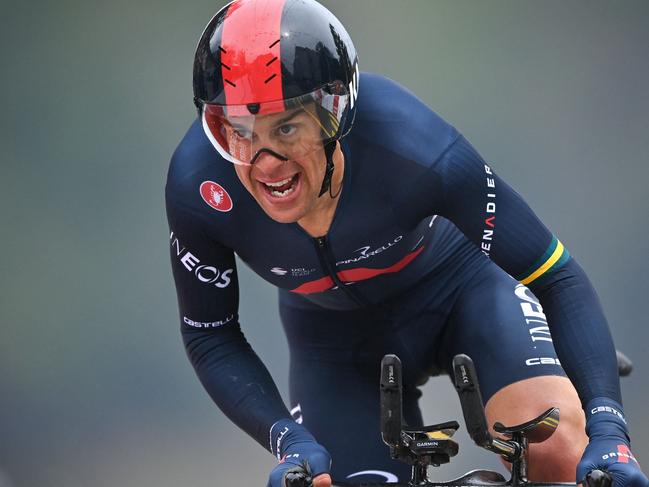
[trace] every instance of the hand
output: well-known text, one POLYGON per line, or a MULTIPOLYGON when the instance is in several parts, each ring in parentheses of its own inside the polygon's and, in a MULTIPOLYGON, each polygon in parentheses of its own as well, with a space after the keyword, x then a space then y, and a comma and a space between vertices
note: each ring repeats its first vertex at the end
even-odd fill
POLYGON ((331 487, 331 477, 327 474, 322 474, 318 476, 312 481, 311 476, 306 471, 305 467, 301 466, 302 467, 295 467, 289 470, 284 473, 284 482, 283 486, 288 487, 331 487))
POLYGON ((589 437, 590 441, 577 468, 577 480, 582 482, 588 472, 595 469, 607 471, 613 478, 613 487, 649 487, 649 479, 645 476, 630 449, 630 443, 621 405, 609 399, 598 398, 589 402, 586 408, 587 418, 586 431, 589 437))
POLYGON ((593 470, 598 469, 608 472, 613 478, 613 487, 645 487, 649 486, 649 481, 640 468, 629 447, 628 442, 612 436, 607 438, 600 438, 591 440, 585 451, 581 461, 578 465, 577 470, 577 478, 582 482, 587 473, 593 470))
POLYGON ((292 420, 286 419, 275 423, 271 429, 271 446, 273 454, 277 456, 279 463, 270 474, 267 487, 310 487, 309 481, 313 478, 313 487, 331 487, 331 478, 329 474, 331 463, 331 457, 324 447, 316 442, 315 438, 302 426, 292 420), (290 484, 284 481, 290 479, 290 484))

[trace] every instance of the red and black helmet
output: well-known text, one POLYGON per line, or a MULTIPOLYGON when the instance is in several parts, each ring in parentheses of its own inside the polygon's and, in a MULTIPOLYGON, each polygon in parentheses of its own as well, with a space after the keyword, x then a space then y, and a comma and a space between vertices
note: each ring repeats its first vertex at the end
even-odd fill
POLYGON ((236 159, 228 148, 220 126, 205 119, 204 113, 208 111, 216 117, 260 115, 288 110, 307 99, 317 102, 328 114, 323 141, 340 139, 348 133, 353 123, 359 76, 356 50, 346 30, 334 15, 314 0, 235 0, 217 13, 208 24, 201 37, 196 50, 193 72, 194 101, 203 117, 203 124, 211 141, 221 146, 219 152, 236 159))

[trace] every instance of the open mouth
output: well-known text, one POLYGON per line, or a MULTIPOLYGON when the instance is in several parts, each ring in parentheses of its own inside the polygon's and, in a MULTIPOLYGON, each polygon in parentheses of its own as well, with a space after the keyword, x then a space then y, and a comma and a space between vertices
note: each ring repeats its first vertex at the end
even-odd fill
POLYGON ((283 180, 271 183, 262 183, 264 188, 267 193, 276 198, 285 198, 294 192, 299 180, 299 172, 291 177, 287 178, 283 180))

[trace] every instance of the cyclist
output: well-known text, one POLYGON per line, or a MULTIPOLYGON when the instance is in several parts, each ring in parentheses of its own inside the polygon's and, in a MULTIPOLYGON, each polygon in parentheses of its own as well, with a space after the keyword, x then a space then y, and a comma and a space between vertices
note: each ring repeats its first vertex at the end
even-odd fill
POLYGON ((280 463, 270 474, 268 486, 278 487, 290 465, 307 464, 319 487, 329 486, 332 478, 350 481, 406 480, 408 468, 389 459, 378 432, 378 371, 381 355, 396 352, 404 362, 404 417, 410 425, 422 425, 418 387, 434 371, 449 371, 453 355, 466 352, 475 360, 489 422, 519 423, 554 405, 563 413, 558 431, 548 442, 532 446, 532 480, 573 481, 595 467, 609 470, 616 485, 648 485, 632 452, 621 401, 613 343, 596 295, 583 271, 561 243, 456 129, 441 119, 411 93, 386 77, 360 72, 355 47, 341 23, 315 0, 236 0, 214 15, 201 36, 194 61, 194 98, 199 114, 172 157, 166 190, 172 263, 186 351, 209 395, 231 420, 276 455, 280 463), (291 353, 290 388, 292 410, 287 409, 265 367, 247 343, 238 322, 238 288, 234 252, 260 276, 279 288, 280 313, 291 353), (350 437, 360 440, 365 447, 359 452, 350 437))

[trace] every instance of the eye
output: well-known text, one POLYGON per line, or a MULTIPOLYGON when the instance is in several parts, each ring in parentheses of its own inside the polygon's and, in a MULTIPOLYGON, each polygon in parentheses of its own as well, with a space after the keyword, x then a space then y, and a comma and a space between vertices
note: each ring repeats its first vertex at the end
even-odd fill
POLYGON ((279 135, 284 136, 290 136, 294 134, 297 129, 296 125, 292 124, 284 124, 277 128, 277 131, 279 135))
POLYGON ((233 127, 233 133, 237 138, 244 139, 250 139, 251 137, 251 131, 241 127, 233 127))

